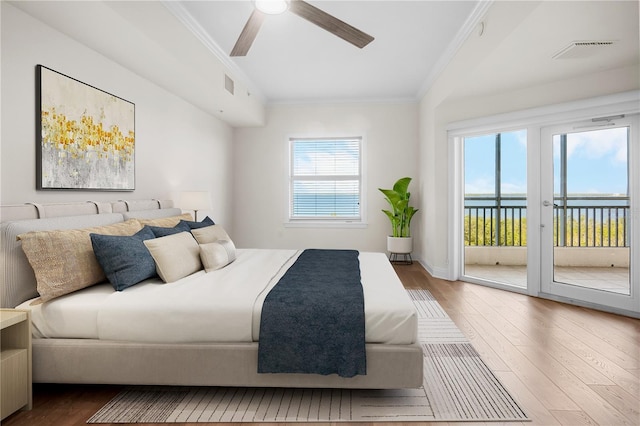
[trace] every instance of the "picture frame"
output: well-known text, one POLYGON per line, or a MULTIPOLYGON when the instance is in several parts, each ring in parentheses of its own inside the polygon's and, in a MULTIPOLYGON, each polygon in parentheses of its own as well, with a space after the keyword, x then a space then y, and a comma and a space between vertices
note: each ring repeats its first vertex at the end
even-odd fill
POLYGON ((36 189, 45 190, 133 191, 135 187, 135 105, 131 102, 42 65, 36 65, 36 189))

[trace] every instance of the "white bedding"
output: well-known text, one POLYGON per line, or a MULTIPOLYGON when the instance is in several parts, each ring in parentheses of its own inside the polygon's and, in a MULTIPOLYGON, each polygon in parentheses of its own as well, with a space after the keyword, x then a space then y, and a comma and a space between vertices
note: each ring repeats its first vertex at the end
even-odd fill
MULTIPOLYGON (((209 342, 247 342, 258 341, 261 307, 266 295, 301 252, 293 250, 238 249, 236 261, 219 270, 207 273, 200 271, 176 282, 165 284, 157 277, 117 293, 110 284, 104 283, 40 304, 31 305, 31 301, 24 302, 18 308, 31 310, 35 338, 79 338, 161 343, 209 342)), ((361 252, 359 256, 365 301, 366 343, 409 344, 415 342, 417 334, 417 320, 414 306, 384 254, 361 252)))

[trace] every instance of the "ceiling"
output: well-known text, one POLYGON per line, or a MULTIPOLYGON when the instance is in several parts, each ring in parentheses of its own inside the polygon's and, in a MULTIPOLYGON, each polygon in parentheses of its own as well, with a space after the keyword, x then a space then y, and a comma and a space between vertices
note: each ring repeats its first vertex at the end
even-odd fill
POLYGON ((11 4, 137 74, 234 126, 264 125, 264 105, 287 103, 403 100, 418 101, 437 78, 451 79, 456 84, 449 95, 449 99, 476 96, 534 86, 579 75, 638 64, 640 60, 638 1, 565 1, 341 0, 307 0, 312 4, 375 37, 374 41, 363 49, 359 49, 292 13, 267 17, 246 57, 229 57, 230 52, 253 8, 249 0, 221 1, 169 0, 131 1, 12 1, 11 4), (614 40, 614 45, 581 58, 553 60, 553 55, 571 42, 579 40, 614 40), (231 96, 224 88, 225 74, 235 82, 235 93, 231 96))
POLYGON ((485 25, 483 36, 471 35, 469 46, 472 50, 476 41, 490 42, 492 47, 483 51, 481 57, 475 58, 472 72, 456 88, 449 98, 465 98, 514 91, 558 81, 576 81, 578 76, 635 66, 635 78, 640 84, 640 76, 637 68, 640 61, 640 29, 639 2, 635 0, 567 1, 544 0, 537 2, 496 1, 483 21, 485 25), (567 57, 555 58, 556 54, 575 41, 613 41, 611 45, 596 46, 573 50, 567 57), (499 40, 493 40, 492 35, 499 30, 502 34, 499 40))
POLYGON ((290 12, 267 16, 247 56, 231 58, 227 57, 254 8, 252 1, 231 1, 184 1, 166 4, 179 16, 182 12, 191 16, 197 25, 189 25, 192 30, 210 38, 220 49, 221 56, 242 72, 255 88, 270 102, 290 102, 336 100, 415 99, 428 76, 464 27, 479 1, 349 1, 309 0, 311 4, 375 37, 374 41, 360 49, 290 12))

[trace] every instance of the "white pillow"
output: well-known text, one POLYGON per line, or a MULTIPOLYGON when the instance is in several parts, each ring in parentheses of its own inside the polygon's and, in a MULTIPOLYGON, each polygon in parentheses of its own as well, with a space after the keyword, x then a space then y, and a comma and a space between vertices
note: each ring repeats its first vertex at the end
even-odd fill
POLYGON ((212 226, 201 227, 203 228, 192 229, 191 232, 199 244, 205 244, 214 242, 219 240, 223 240, 232 241, 222 226, 218 225, 210 225, 212 226))
POLYGON ((210 272, 221 268, 236 260, 235 247, 232 241, 228 240, 217 240, 219 241, 200 245, 200 257, 206 272, 210 272))
POLYGON ((200 258, 200 249, 198 244, 189 232, 182 232, 172 235, 143 241, 156 263, 156 270, 161 279, 166 282, 172 282, 189 275, 202 269, 202 264, 200 258))

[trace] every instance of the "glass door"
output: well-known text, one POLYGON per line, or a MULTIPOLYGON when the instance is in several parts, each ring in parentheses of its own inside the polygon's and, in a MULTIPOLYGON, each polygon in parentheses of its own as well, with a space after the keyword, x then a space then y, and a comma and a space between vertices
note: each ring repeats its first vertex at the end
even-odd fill
POLYGON ((541 136, 541 205, 541 292, 617 309, 637 310, 638 283, 633 274, 637 262, 634 247, 637 241, 633 212, 638 189, 632 178, 637 172, 633 155, 637 155, 636 117, 618 116, 599 118, 586 122, 543 128, 541 136))
POLYGON ((522 289, 527 289, 527 132, 525 129, 464 137, 463 142, 464 176, 464 266, 463 275, 471 280, 501 284, 522 289))

